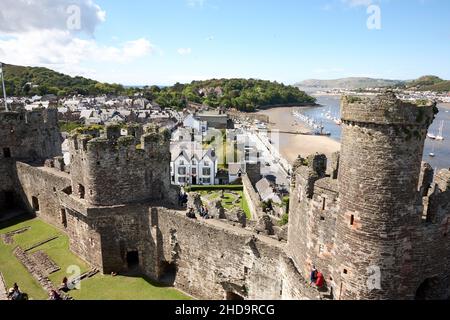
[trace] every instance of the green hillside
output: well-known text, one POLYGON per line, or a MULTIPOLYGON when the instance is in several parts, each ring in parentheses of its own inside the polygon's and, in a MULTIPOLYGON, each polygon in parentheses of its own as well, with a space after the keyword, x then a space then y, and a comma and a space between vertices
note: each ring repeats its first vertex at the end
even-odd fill
POLYGON ((406 88, 414 89, 422 91, 427 91, 446 92, 450 91, 450 81, 444 80, 436 76, 428 75, 429 76, 424 76, 417 79, 406 84, 406 88))
POLYGON ((53 94, 60 96, 64 96, 76 94, 89 95, 109 94, 130 96, 138 92, 151 101, 155 101, 164 108, 173 107, 180 109, 187 107, 189 103, 199 103, 214 107, 236 108, 242 111, 253 111, 260 107, 266 107, 290 104, 310 104, 315 103, 315 99, 304 92, 293 86, 288 86, 280 83, 253 79, 216 79, 205 81, 195 81, 189 84, 175 84, 174 86, 161 88, 157 86, 138 88, 125 88, 121 85, 102 83, 81 77, 72 77, 44 68, 4 65, 4 71, 8 96, 27 96, 53 94))
POLYGON ((9 96, 26 96, 52 94, 62 96, 75 94, 92 95, 106 93, 119 93, 124 91, 123 86, 115 84, 106 84, 82 77, 71 77, 46 68, 38 67, 28 67, 9 65, 4 65, 3 67, 5 78, 6 91, 9 96))
POLYGON ((175 84, 174 86, 160 89, 154 87, 145 89, 144 92, 150 94, 150 98, 155 98, 155 101, 162 106, 176 105, 183 108, 189 102, 204 104, 213 107, 235 108, 242 111, 253 111, 259 108, 272 106, 298 104, 311 104, 315 103, 315 99, 304 92, 293 86, 289 86, 275 82, 252 79, 215 79, 204 81, 195 81, 189 84, 175 84))

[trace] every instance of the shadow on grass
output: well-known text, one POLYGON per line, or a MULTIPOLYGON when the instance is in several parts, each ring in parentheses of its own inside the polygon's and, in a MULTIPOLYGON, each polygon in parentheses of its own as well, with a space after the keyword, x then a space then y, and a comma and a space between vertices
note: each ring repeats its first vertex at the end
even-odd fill
POLYGON ((9 228, 10 227, 21 223, 27 221, 37 218, 36 217, 34 214, 27 213, 23 213, 10 219, 0 222, 0 230, 3 229, 9 228))
POLYGON ((131 278, 137 278, 142 279, 150 285, 157 288, 175 288, 173 285, 175 281, 175 276, 163 277, 161 281, 156 281, 143 274, 139 271, 134 270, 136 271, 133 271, 118 273, 118 276, 126 277, 131 278))

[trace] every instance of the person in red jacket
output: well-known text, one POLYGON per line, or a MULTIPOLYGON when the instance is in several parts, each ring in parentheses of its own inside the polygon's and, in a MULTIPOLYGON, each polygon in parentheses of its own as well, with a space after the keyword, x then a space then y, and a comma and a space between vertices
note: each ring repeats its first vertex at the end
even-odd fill
POLYGON ((325 282, 325 280, 323 274, 320 272, 317 273, 316 287, 319 289, 320 289, 324 286, 325 282))

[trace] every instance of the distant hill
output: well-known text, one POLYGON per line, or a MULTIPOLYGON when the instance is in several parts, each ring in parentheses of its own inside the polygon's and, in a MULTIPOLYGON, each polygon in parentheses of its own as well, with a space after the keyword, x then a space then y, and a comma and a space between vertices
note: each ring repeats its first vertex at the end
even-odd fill
POLYGON ((371 78, 355 77, 351 77, 349 78, 345 78, 333 80, 315 80, 317 79, 306 80, 296 84, 296 86, 300 88, 311 89, 350 89, 348 90, 359 89, 371 88, 390 87, 404 85, 404 81, 397 80, 375 79, 371 78))
POLYGON ((436 76, 431 75, 427 75, 414 80, 405 81, 399 80, 376 79, 370 78, 359 78, 355 77, 332 80, 319 80, 313 79, 300 82, 294 85, 302 89, 308 91, 316 90, 339 89, 344 89, 351 90, 371 88, 388 88, 388 87, 409 89, 414 90, 423 91, 450 92, 450 81, 442 79, 436 76))
POLYGON ((194 81, 189 84, 175 84, 174 86, 161 89, 156 89, 157 93, 155 95, 155 89, 150 88, 157 103, 162 106, 166 106, 175 105, 179 108, 183 108, 188 102, 206 105, 213 107, 235 108, 241 111, 252 112, 259 108, 265 108, 277 106, 315 104, 315 99, 294 86, 285 85, 281 83, 255 79, 212 79, 204 81, 194 81))
POLYGON ((428 75, 406 83, 404 87, 409 89, 413 89, 421 91, 427 91, 446 92, 450 92, 450 81, 442 79, 436 76, 428 75))
POLYGON ((255 79, 215 79, 204 81, 194 81, 189 84, 182 84, 178 83, 169 87, 151 86, 127 87, 117 84, 109 84, 100 82, 82 77, 73 77, 45 68, 4 65, 5 84, 8 96, 27 96, 53 94, 62 97, 75 94, 90 95, 110 94, 131 96, 138 93, 150 101, 154 101, 163 108, 172 107, 179 109, 187 107, 189 103, 197 103, 214 107, 235 108, 241 111, 254 111, 258 108, 291 105, 314 104, 316 100, 294 86, 285 85, 281 83, 255 79))
POLYGON ((116 84, 107 84, 82 77, 72 77, 46 68, 38 67, 29 67, 10 65, 5 64, 3 67, 5 78, 5 85, 8 96, 27 96, 51 94, 62 96, 73 94, 92 95, 106 93, 119 93, 125 90, 123 86, 116 84))

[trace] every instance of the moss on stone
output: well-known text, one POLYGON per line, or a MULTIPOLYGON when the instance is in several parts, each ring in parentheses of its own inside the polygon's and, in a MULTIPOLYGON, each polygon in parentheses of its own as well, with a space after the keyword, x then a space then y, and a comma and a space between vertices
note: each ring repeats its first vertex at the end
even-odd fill
POLYGON ((109 141, 108 139, 101 137, 97 137, 99 138, 95 138, 89 141, 89 144, 94 145, 108 143, 109 141))
POLYGON ((346 98, 348 103, 355 103, 362 102, 362 99, 360 97, 354 96, 347 96, 346 98))
POLYGON ((73 130, 72 129, 71 136, 73 136, 79 134, 83 134, 87 132, 99 131, 103 130, 103 126, 99 125, 92 125, 88 126, 85 126, 79 127, 73 130))
POLYGON ((158 133, 154 132, 150 133, 149 133, 144 136, 144 140, 148 142, 152 142, 156 143, 160 141, 161 137, 162 136, 158 133))
POLYGON ((110 124, 106 126, 107 129, 120 130, 122 128, 120 124, 110 124))
POLYGON ((129 146, 134 144, 135 142, 135 140, 133 136, 120 136, 122 137, 118 138, 117 143, 120 146, 129 146))

